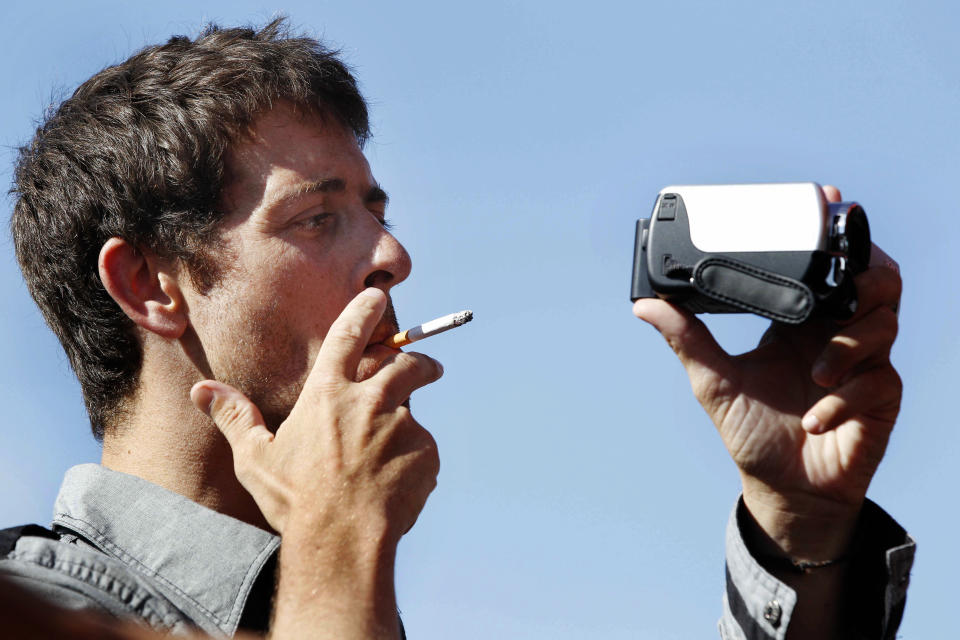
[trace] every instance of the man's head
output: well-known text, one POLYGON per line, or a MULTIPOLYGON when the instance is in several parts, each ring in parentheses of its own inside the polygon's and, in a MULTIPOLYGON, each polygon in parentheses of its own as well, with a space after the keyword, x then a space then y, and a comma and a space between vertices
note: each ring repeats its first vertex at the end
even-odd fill
MULTIPOLYGON (((359 149, 370 133, 366 106, 348 69, 329 51, 313 39, 288 36, 280 19, 259 30, 208 28, 194 40, 176 36, 164 45, 146 48, 125 62, 96 74, 45 119, 32 142, 21 150, 13 187, 16 203, 11 224, 16 250, 28 287, 64 347, 81 384, 93 431, 98 438, 119 420, 138 387, 143 357, 142 332, 102 284, 98 266, 102 249, 114 237, 135 249, 182 268, 197 295, 224 295, 220 288, 241 291, 238 282, 221 283, 234 272, 255 267, 233 263, 248 238, 226 233, 241 226, 231 207, 257 208, 249 189, 236 188, 259 135, 258 122, 278 104, 293 122, 322 129, 361 156, 359 149)), ((390 276, 394 283, 406 276, 402 264, 390 276)), ((268 175, 246 176, 247 185, 268 175)))

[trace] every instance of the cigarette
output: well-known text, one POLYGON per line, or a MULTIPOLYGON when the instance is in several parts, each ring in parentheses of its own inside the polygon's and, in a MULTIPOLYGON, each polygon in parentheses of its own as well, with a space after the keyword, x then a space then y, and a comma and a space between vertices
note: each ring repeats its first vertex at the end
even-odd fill
POLYGON ((473 311, 465 310, 435 319, 396 334, 386 340, 382 344, 395 349, 457 327, 473 320, 473 311))

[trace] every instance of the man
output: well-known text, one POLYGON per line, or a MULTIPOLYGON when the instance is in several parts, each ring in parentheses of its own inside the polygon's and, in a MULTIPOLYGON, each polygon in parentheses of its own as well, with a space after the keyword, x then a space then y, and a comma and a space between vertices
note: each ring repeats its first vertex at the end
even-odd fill
POLYGON ((402 405, 413 390, 440 377, 440 366, 427 356, 401 353, 376 344, 398 330, 386 293, 410 273, 410 257, 386 229, 386 200, 359 147, 369 134, 366 105, 347 69, 315 40, 289 37, 278 20, 261 30, 210 28, 195 41, 175 37, 91 78, 44 123, 17 163, 13 235, 27 284, 64 346, 81 383, 94 434, 103 438, 102 466, 85 465, 69 470, 55 508, 55 536, 29 535, 18 540, 4 568, 65 606, 138 617, 157 629, 178 632, 194 626, 216 635, 231 635, 237 628, 266 629, 279 539, 272 532, 284 534, 283 584, 297 584, 297 571, 310 569, 312 611, 326 612, 323 630, 332 637, 395 637, 400 633, 393 593, 393 564, 398 538, 412 526, 435 481, 438 463, 434 441, 402 405), (255 401, 271 429, 291 434, 300 411, 297 399, 309 395, 312 434, 324 453, 298 468, 313 480, 269 487, 289 505, 311 504, 303 518, 261 510, 237 480, 229 446, 212 422, 190 403, 191 385, 208 378, 230 383, 255 401), (320 480, 326 495, 304 494, 320 480), (284 563, 289 550, 301 552, 296 562, 284 563))
MULTIPOLYGON (((378 344, 397 329, 388 291, 410 272, 410 258, 388 231, 385 194, 375 181, 360 148, 368 133, 366 106, 346 68, 314 40, 289 37, 277 21, 260 30, 210 28, 194 41, 177 37, 93 76, 45 122, 18 162, 13 234, 28 287, 63 344, 81 383, 95 435, 103 439, 103 463, 69 470, 55 508, 54 532, 19 536, 0 566, 17 580, 68 606, 138 618, 156 629, 181 632, 194 627, 215 635, 266 629, 277 563, 280 577, 271 632, 278 637, 399 637, 392 572, 398 539, 413 525, 435 483, 438 461, 435 444, 406 407, 411 393, 442 375, 440 364, 421 354, 398 352, 378 344)), ((668 333, 670 310, 645 315, 668 333)), ((770 485, 773 498, 791 487, 770 485)), ((735 531, 753 532, 747 518, 735 531)))

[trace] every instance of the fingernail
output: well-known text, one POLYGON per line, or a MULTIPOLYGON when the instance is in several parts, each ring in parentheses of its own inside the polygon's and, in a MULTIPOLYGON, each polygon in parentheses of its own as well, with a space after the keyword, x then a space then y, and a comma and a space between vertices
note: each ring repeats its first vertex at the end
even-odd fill
POLYGON ((213 403, 216 397, 212 389, 205 385, 196 385, 191 390, 190 396, 197 409, 202 411, 210 415, 213 403))
POLYGON ((208 401, 203 409, 208 416, 212 415, 213 406, 217 398, 217 396, 214 390, 208 387, 204 387, 203 389, 208 395, 208 401))
POLYGON ((211 390, 210 393, 210 399, 209 403, 207 407, 207 414, 212 415, 213 406, 217 399, 216 393, 211 390))
POLYGON ((808 414, 803 417, 801 424, 802 428, 809 433, 819 433, 822 425, 816 415, 812 414, 808 414))
POLYGON ((820 360, 813 365, 811 374, 814 381, 819 383, 825 386, 829 384, 830 380, 830 368, 827 362, 820 360))
POLYGON ((361 296, 370 297, 379 297, 381 294, 380 290, 374 287, 369 287, 365 289, 360 293, 361 296))

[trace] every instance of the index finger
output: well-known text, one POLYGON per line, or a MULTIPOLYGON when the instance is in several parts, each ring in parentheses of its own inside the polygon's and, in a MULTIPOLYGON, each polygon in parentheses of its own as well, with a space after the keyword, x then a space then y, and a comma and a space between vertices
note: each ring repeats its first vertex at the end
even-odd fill
POLYGON ((881 266, 892 270, 900 274, 900 269, 899 264, 877 245, 872 243, 869 264, 870 267, 881 266))
POLYGON ((858 309, 851 320, 855 320, 866 315, 881 306, 887 306, 896 313, 898 311, 902 289, 902 281, 899 271, 899 265, 876 245, 872 244, 870 264, 866 270, 855 277, 858 301, 858 309))
POLYGON ((324 376, 335 375, 340 381, 353 381, 363 353, 372 335, 386 308, 386 295, 381 290, 372 287, 364 290, 350 301, 331 326, 324 339, 313 367, 304 387, 306 391, 321 371, 324 376))

